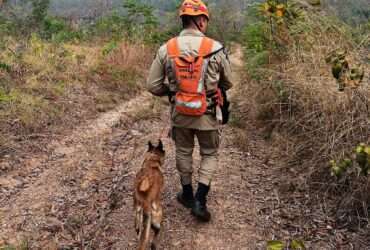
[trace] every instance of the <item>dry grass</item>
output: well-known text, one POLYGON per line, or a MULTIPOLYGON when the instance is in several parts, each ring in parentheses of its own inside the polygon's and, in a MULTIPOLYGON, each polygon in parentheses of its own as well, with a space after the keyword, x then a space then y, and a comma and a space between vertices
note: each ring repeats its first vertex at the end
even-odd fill
MULTIPOLYGON (((108 54, 103 53, 104 44, 55 44, 44 41, 33 35, 29 41, 15 41, 12 37, 7 38, 4 47, 7 49, 0 51, 0 62, 4 66, 0 68, 0 130, 3 138, 27 138, 31 135, 54 131, 61 123, 65 127, 72 126, 84 117, 93 115, 96 111, 102 112, 113 108, 119 103, 136 95, 142 88, 142 81, 152 56, 150 48, 140 44, 130 44, 122 42, 108 54)), ((0 151, 8 147, 2 145, 0 151)), ((13 140, 7 143, 12 144, 13 140)))
POLYGON ((370 105, 369 64, 364 63, 363 55, 367 55, 365 42, 360 48, 352 39, 348 27, 320 13, 314 13, 307 12, 301 20, 289 29, 289 33, 294 29, 296 34, 285 40, 287 53, 282 60, 273 62, 259 71, 264 73, 261 79, 250 82, 245 90, 251 101, 245 101, 248 112, 256 118, 258 125, 263 126, 266 138, 271 138, 274 145, 280 148, 285 156, 286 162, 285 167, 296 167, 304 178, 297 178, 297 186, 305 187, 315 193, 319 192, 320 202, 325 201, 326 212, 337 217, 338 221, 346 224, 363 225, 368 223, 368 213, 370 206, 369 178, 365 177, 358 177, 357 170, 353 169, 342 180, 338 180, 331 176, 328 162, 333 159, 341 159, 345 157, 352 157, 354 148, 360 143, 370 143, 370 105), (349 53, 350 64, 363 63, 366 73, 365 79, 360 87, 355 89, 348 88, 343 92, 339 92, 335 80, 331 74, 331 67, 325 63, 325 56, 335 48, 347 49, 349 53), (305 183, 300 182, 304 179, 305 183))
POLYGON ((102 90, 103 96, 100 94, 97 95, 98 104, 114 105, 119 99, 126 99, 130 98, 141 90, 143 86, 143 80, 152 56, 151 48, 141 44, 131 44, 124 42, 118 45, 117 45, 96 65, 88 74, 89 74, 88 78, 92 81, 102 90), (107 96, 103 92, 111 92, 111 97, 107 96), (108 102, 110 98, 113 102, 108 102))
POLYGON ((153 58, 152 57, 153 52, 152 48, 143 44, 131 44, 126 42, 122 42, 113 52, 114 53, 109 54, 107 59, 107 63, 123 69, 131 69, 134 71, 142 73, 140 74, 145 74, 148 66, 151 62, 153 58))

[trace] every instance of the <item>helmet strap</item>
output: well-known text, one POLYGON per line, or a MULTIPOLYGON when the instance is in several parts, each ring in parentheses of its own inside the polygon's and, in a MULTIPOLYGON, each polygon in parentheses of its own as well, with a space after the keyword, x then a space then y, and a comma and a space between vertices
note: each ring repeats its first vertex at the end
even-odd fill
POLYGON ((202 32, 199 25, 196 21, 194 17, 191 18, 191 19, 194 24, 200 32, 202 32))

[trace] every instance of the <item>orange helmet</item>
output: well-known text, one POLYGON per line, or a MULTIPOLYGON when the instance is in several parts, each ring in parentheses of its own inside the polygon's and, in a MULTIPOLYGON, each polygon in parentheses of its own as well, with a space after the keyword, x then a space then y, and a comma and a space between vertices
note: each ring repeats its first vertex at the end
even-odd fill
POLYGON ((184 0, 180 8, 180 13, 179 15, 180 17, 185 16, 196 16, 205 15, 209 20, 209 12, 207 6, 201 1, 203 0, 184 0))

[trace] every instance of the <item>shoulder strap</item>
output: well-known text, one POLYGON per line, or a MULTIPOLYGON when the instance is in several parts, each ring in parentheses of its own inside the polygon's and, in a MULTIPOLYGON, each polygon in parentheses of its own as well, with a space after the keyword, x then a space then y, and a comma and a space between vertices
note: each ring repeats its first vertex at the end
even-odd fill
POLYGON ((178 44, 177 37, 173 38, 167 42, 167 50, 168 56, 172 58, 175 57, 179 57, 180 55, 180 50, 178 44))
MULTIPOLYGON (((198 56, 204 57, 208 55, 212 52, 214 42, 212 39, 205 37, 202 40, 198 54, 200 55, 198 56)), ((172 58, 174 57, 178 57, 181 55, 180 50, 178 45, 178 41, 177 37, 170 39, 167 43, 167 50, 168 56, 172 58)))
POLYGON ((200 48, 198 54, 199 52, 199 56, 204 57, 208 55, 212 52, 214 41, 212 39, 205 37, 202 40, 200 48))

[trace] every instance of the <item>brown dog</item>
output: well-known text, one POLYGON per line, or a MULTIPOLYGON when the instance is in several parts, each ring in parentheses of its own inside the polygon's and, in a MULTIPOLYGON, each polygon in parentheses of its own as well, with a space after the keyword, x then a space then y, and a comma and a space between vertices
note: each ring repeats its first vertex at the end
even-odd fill
POLYGON ((138 249, 143 250, 147 249, 150 236, 150 229, 152 228, 154 232, 154 238, 151 244, 151 249, 153 250, 157 248, 158 235, 160 231, 163 213, 161 201, 161 194, 163 187, 163 176, 161 170, 161 166, 163 165, 165 153, 162 141, 159 141, 159 146, 154 146, 150 141, 148 151, 145 155, 144 163, 141 169, 138 173, 136 177, 134 189, 134 206, 136 215, 135 218, 135 226, 139 241, 138 249))

